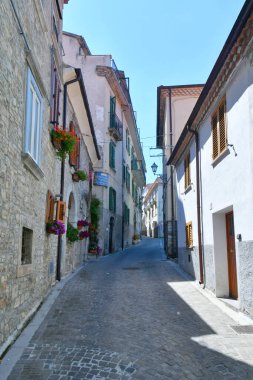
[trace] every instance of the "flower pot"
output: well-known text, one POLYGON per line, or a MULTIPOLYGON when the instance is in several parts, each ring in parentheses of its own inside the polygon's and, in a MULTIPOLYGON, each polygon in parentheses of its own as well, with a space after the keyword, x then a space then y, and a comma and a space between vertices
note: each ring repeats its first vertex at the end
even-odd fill
POLYGON ((79 176, 75 173, 73 173, 72 176, 72 180, 75 182, 79 182, 79 176))
POLYGON ((61 147, 61 142, 57 140, 52 139, 53 147, 54 145, 55 149, 60 150, 62 146, 61 147))

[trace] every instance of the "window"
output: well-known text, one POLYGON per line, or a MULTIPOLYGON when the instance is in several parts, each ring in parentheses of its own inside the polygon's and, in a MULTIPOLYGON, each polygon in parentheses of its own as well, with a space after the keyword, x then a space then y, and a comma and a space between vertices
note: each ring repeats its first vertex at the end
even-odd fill
POLYGON ((226 124, 225 120, 226 110, 226 103, 225 98, 220 104, 216 111, 215 112, 212 117, 212 130, 213 152, 213 156, 212 154, 213 159, 215 159, 226 149, 227 145, 227 141, 226 124))
POLYGON ((123 163, 122 170, 122 178, 124 184, 126 180, 126 168, 125 163, 123 163))
POLYGON ((126 149, 129 155, 130 155, 130 139, 128 130, 126 130, 126 149))
POLYGON ((109 164, 110 168, 114 169, 115 171, 115 151, 116 147, 114 143, 110 142, 109 147, 109 164))
POLYGON ((29 67, 28 69, 27 83, 26 104, 26 111, 25 134, 25 152, 29 154, 38 165, 40 162, 41 135, 42 123, 42 96, 38 86, 32 73, 29 67))
POLYGON ((51 123, 59 125, 59 114, 60 116, 59 107, 59 102, 61 89, 60 86, 60 82, 55 63, 54 62, 53 57, 52 60, 52 64, 51 83, 51 100, 50 119, 51 123))
POLYGON ((135 195, 135 185, 133 179, 132 180, 132 195, 133 199, 135 195))
POLYGON ((130 210, 124 202, 124 223, 127 225, 129 225, 130 219, 130 210))
POLYGON ((76 129, 74 124, 71 120, 69 127, 69 131, 75 134, 76 138, 76 141, 75 146, 72 152, 70 152, 69 157, 69 164, 74 167, 75 167, 76 170, 79 169, 80 163, 80 139, 76 134, 76 129))
POLYGON ((129 192, 130 192, 130 175, 128 167, 126 169, 126 187, 129 192))
POLYGON ((21 261, 21 265, 25 265, 33 263, 32 262, 32 243, 33 231, 27 228, 23 227, 22 236, 22 242, 21 261))
POLYGON ((191 248, 193 247, 193 243, 192 228, 192 222, 188 222, 187 224, 186 222, 186 246, 187 248, 191 248))
POLYGON ((185 158, 184 161, 184 167, 185 183, 185 189, 186 189, 191 185, 190 170, 190 153, 188 153, 185 158))
POLYGON ((115 128, 115 122, 116 106, 116 97, 110 97, 110 128, 115 128))
POLYGON ((116 213, 116 192, 111 186, 109 189, 109 209, 111 212, 116 213))

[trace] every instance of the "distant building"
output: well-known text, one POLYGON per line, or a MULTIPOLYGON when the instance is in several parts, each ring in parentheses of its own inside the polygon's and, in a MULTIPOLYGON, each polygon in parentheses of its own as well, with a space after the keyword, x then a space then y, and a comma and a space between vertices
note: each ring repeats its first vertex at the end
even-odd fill
POLYGON ((175 175, 173 166, 167 166, 167 162, 176 144, 188 118, 203 88, 202 84, 198 85, 190 85, 160 86, 157 90, 157 146, 163 150, 163 170, 164 192, 164 245, 167 256, 172 257, 177 257, 177 223, 176 200, 176 194, 175 175))
POLYGON ((152 184, 148 184, 144 189, 143 196, 143 222, 142 233, 147 236, 152 237, 163 237, 163 185, 162 180, 159 176, 152 184))
POLYGON ((141 233, 141 195, 142 189, 145 184, 145 164, 135 117, 129 91, 129 80, 123 71, 118 70, 110 55, 92 55, 83 37, 65 31, 63 36, 64 64, 81 69, 84 80, 92 116, 94 121, 96 137, 98 141, 101 158, 94 166, 94 184, 93 193, 101 200, 102 204, 100 216, 99 243, 105 253, 111 253, 132 244, 133 235, 141 233))
POLYGON ((253 232, 252 228, 253 212, 253 158, 252 154, 253 100, 253 1, 246 1, 212 70, 205 86, 194 108, 187 121, 168 162, 175 167, 176 174, 179 265, 218 297, 231 298, 233 307, 253 316, 253 283, 252 279, 253 267, 253 232))

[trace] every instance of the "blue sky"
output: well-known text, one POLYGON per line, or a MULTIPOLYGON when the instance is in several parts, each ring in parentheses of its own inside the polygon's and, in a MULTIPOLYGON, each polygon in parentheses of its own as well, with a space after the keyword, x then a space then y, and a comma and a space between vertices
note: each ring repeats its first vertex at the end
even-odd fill
POLYGON ((137 110, 137 122, 141 132, 141 138, 147 169, 147 183, 153 182, 155 178, 150 167, 154 161, 158 164, 158 173, 162 170, 160 158, 149 156, 160 152, 155 150, 150 151, 149 147, 155 147, 157 94, 157 87, 161 85, 172 85, 205 83, 214 64, 243 5, 245 0, 149 0, 129 0, 125 1, 115 0, 70 0, 68 5, 64 6, 64 30, 81 35, 85 38, 92 54, 111 54, 118 68, 124 70, 127 77, 130 77, 130 91, 134 110, 137 110))

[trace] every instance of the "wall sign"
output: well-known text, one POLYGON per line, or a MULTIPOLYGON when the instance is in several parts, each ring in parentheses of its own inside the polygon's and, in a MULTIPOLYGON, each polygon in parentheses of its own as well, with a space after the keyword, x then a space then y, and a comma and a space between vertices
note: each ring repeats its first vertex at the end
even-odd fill
POLYGON ((109 175, 107 173, 99 172, 94 172, 94 177, 93 184, 97 186, 101 186, 108 187, 109 179, 109 175))

